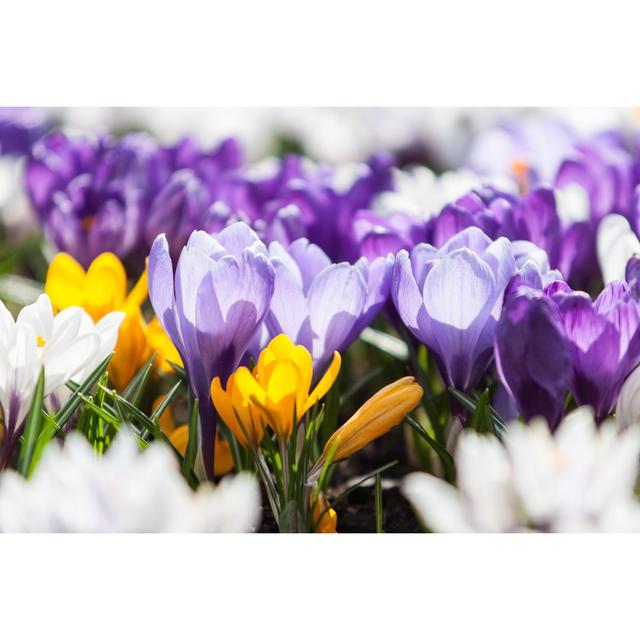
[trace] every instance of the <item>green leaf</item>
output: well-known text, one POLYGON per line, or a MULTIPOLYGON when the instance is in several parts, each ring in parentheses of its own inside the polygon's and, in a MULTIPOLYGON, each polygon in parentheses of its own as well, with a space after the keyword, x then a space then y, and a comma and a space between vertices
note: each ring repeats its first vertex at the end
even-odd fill
POLYGON ((376 533, 382 533, 383 519, 382 491, 381 482, 381 477, 380 473, 376 474, 375 489, 375 502, 376 524, 376 533))
POLYGON ((136 406, 138 406, 138 404, 148 381, 150 375, 152 371, 156 356, 155 352, 147 361, 144 366, 140 368, 122 393, 121 396, 136 406))
POLYGON ((489 409, 489 400, 490 390, 486 389, 481 395, 477 402, 476 407, 469 424, 470 428, 480 433, 488 433, 495 434, 493 423, 489 409))
POLYGON ((67 383, 67 386, 73 390, 73 394, 63 408, 56 414, 55 419, 56 423, 62 428, 82 402, 81 395, 86 395, 97 381, 101 378, 103 374, 106 370, 113 356, 113 351, 98 366, 87 378, 83 384, 79 386, 72 383, 67 383))
POLYGON ((158 420, 167 408, 174 397, 179 390, 182 385, 182 381, 180 379, 170 390, 165 396, 161 402, 158 406, 152 413, 149 417, 153 421, 158 420))
MULTIPOLYGON (((453 388, 449 388, 449 393, 466 409, 472 414, 476 411, 478 404, 478 400, 474 399, 463 393, 453 388)), ((503 435, 507 428, 507 426, 498 413, 489 405, 488 409, 493 425, 494 433, 499 436, 503 435)))
MULTIPOLYGON (((188 427, 189 431, 188 436, 188 442, 182 464, 182 472, 187 478, 193 471, 198 448, 198 414, 199 402, 197 398, 193 399, 188 427)), ((209 461, 209 464, 213 464, 213 461, 209 461)))
POLYGON ((43 368, 40 373, 33 399, 24 430, 22 440, 22 444, 19 455, 18 470, 26 478, 34 452, 42 421, 41 413, 44 399, 44 387, 45 377, 43 368))
POLYGON ((51 416, 42 411, 43 424, 35 446, 31 461, 27 473, 27 478, 31 477, 41 458, 46 445, 53 439, 56 434, 61 432, 64 436, 64 433, 51 416))
POLYGON ((454 461, 451 455, 443 445, 442 445, 429 434, 423 426, 419 424, 416 420, 409 415, 405 415, 405 419, 415 430, 432 448, 438 456, 443 466, 446 479, 453 484, 456 474, 454 461))

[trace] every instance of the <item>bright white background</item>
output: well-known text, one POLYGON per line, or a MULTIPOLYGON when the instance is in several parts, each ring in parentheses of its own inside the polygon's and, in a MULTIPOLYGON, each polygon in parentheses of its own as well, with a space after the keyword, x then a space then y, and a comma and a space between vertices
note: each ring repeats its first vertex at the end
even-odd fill
MULTIPOLYGON (((497 105, 630 106, 638 103, 638 21, 628 0, 574 3, 543 0, 426 3, 405 1, 235 2, 222 9, 193 1, 21 2, 3 6, 0 35, 0 104, 113 106, 124 105, 204 106, 427 105, 497 105)), ((350 536, 58 536, 4 537, 0 539, 0 621, 2 638, 235 638, 398 638, 615 638, 638 637, 637 594, 640 539, 632 536, 350 536)))

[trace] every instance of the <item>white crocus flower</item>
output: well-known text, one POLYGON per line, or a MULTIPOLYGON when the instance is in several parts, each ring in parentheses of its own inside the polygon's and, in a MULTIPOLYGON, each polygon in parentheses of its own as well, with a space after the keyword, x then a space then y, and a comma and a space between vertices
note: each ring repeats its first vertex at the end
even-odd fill
POLYGON ((49 444, 33 476, 28 481, 14 471, 6 471, 0 478, 0 531, 7 532, 242 532, 252 530, 259 523, 260 493, 256 479, 252 475, 242 474, 222 481, 219 486, 201 485, 197 492, 193 492, 180 474, 175 456, 165 444, 153 443, 143 452, 139 451, 135 437, 125 426, 103 457, 98 457, 84 436, 71 432, 61 447, 56 441, 49 444))
POLYGON ((620 429, 622 430, 634 425, 640 426, 640 367, 637 367, 627 378, 622 387, 618 398, 615 415, 616 421, 620 429))
POLYGON ((616 280, 624 280, 626 264, 634 254, 640 252, 640 242, 626 218, 617 214, 611 214, 604 217, 599 224, 597 234, 597 252, 599 264, 605 285, 616 280))
POLYGON ((44 293, 34 303, 23 308, 15 321, 5 306, 0 301, 0 402, 2 406, 5 435, 5 446, 9 451, 15 442, 31 405, 41 368, 45 373, 44 395, 47 397, 59 390, 69 379, 80 379, 97 357, 104 339, 110 346, 114 327, 119 325, 124 315, 115 312, 104 318, 99 326, 87 323, 86 313, 80 307, 71 307, 54 316, 49 297, 44 293))
POLYGON ((560 219, 568 225, 574 223, 588 221, 590 214, 590 200, 587 191, 580 185, 576 183, 570 183, 562 187, 558 187, 554 190, 556 205, 556 210, 560 219))
POLYGON ((568 415, 555 433, 551 433, 543 420, 535 419, 528 425, 511 423, 502 443, 495 436, 481 436, 473 432, 466 432, 461 436, 456 455, 458 489, 437 478, 423 473, 410 474, 404 481, 403 491, 425 524, 434 531, 445 532, 479 531, 496 532, 533 530, 546 531, 640 531, 640 505, 633 493, 638 470, 638 457, 640 453, 640 429, 634 428, 619 434, 617 426, 610 421, 597 428, 591 409, 583 407, 568 415))
POLYGON ((394 190, 380 194, 374 200, 373 209, 383 215, 391 215, 395 213, 405 213, 420 219, 428 219, 436 214, 447 204, 455 201, 472 190, 480 187, 484 184, 489 184, 508 192, 515 192, 516 188, 515 183, 507 178, 497 179, 482 178, 470 171, 465 169, 450 171, 437 175, 427 167, 415 167, 409 170, 393 169, 394 190))

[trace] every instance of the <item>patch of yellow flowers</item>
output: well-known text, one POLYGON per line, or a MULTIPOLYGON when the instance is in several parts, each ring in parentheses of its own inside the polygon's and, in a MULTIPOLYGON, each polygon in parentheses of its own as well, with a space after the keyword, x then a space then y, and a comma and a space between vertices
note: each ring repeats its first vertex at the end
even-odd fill
MULTIPOLYGON (((314 405, 328 393, 337 378, 341 364, 340 355, 336 352, 326 372, 312 390, 313 364, 310 353, 303 347, 294 345, 286 335, 282 334, 274 338, 262 352, 254 369, 240 367, 229 377, 225 389, 217 376, 211 383, 211 396, 217 412, 241 445, 257 454, 267 426, 276 434, 282 452, 286 451, 287 443, 295 434, 295 428, 314 405)), ((321 454, 307 475, 311 483, 325 465, 347 458, 401 422, 405 414, 415 408, 422 396, 423 390, 412 377, 405 377, 383 388, 371 398, 329 438, 321 454)), ((316 531, 335 532, 337 516, 321 493, 315 501, 309 503, 316 531)))
POLYGON ((114 356, 109 366, 110 380, 117 389, 122 390, 152 353, 157 352, 156 364, 162 371, 171 371, 168 361, 181 365, 181 360, 178 353, 156 318, 147 324, 144 319, 141 308, 148 296, 148 281, 146 269, 131 291, 127 294, 127 276, 123 264, 115 254, 107 252, 100 255, 94 260, 86 271, 73 257, 66 253, 58 253, 49 265, 45 285, 45 292, 49 295, 55 312, 74 306, 81 306, 96 322, 112 310, 125 312, 125 319, 120 328, 114 356))

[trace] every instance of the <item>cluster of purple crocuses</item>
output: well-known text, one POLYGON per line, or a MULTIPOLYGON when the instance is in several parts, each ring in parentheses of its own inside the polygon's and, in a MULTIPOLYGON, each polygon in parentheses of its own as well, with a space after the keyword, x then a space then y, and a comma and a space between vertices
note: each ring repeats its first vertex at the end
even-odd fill
POLYGON ((513 175, 519 191, 504 191, 483 178, 483 154, 475 148, 472 162, 479 176, 477 187, 434 212, 379 211, 377 197, 394 189, 394 158, 383 152, 357 164, 332 168, 296 154, 267 159, 256 165, 246 164, 240 144, 231 138, 206 151, 188 138, 168 148, 145 134, 89 139, 55 132, 37 141, 28 154, 25 186, 48 238, 84 265, 106 250, 118 254, 132 270, 139 269, 149 254, 149 290, 153 308, 181 356, 195 396, 199 399, 205 457, 212 453, 216 421, 208 390, 212 377, 226 378, 243 360, 256 355, 272 336, 283 333, 309 350, 318 373, 335 350, 344 351, 383 309, 391 328, 401 322, 431 352, 445 384, 468 393, 498 379, 508 398, 504 417, 543 415, 554 428, 565 413, 569 393, 577 404, 591 405, 600 421, 612 411, 623 382, 640 361, 640 263, 633 257, 628 266, 626 282, 614 281, 602 290, 596 251, 597 225, 610 213, 622 215, 637 234, 640 229, 640 157, 621 135, 609 134, 570 143, 553 165, 537 166, 524 141, 518 139, 517 171, 513 175))

